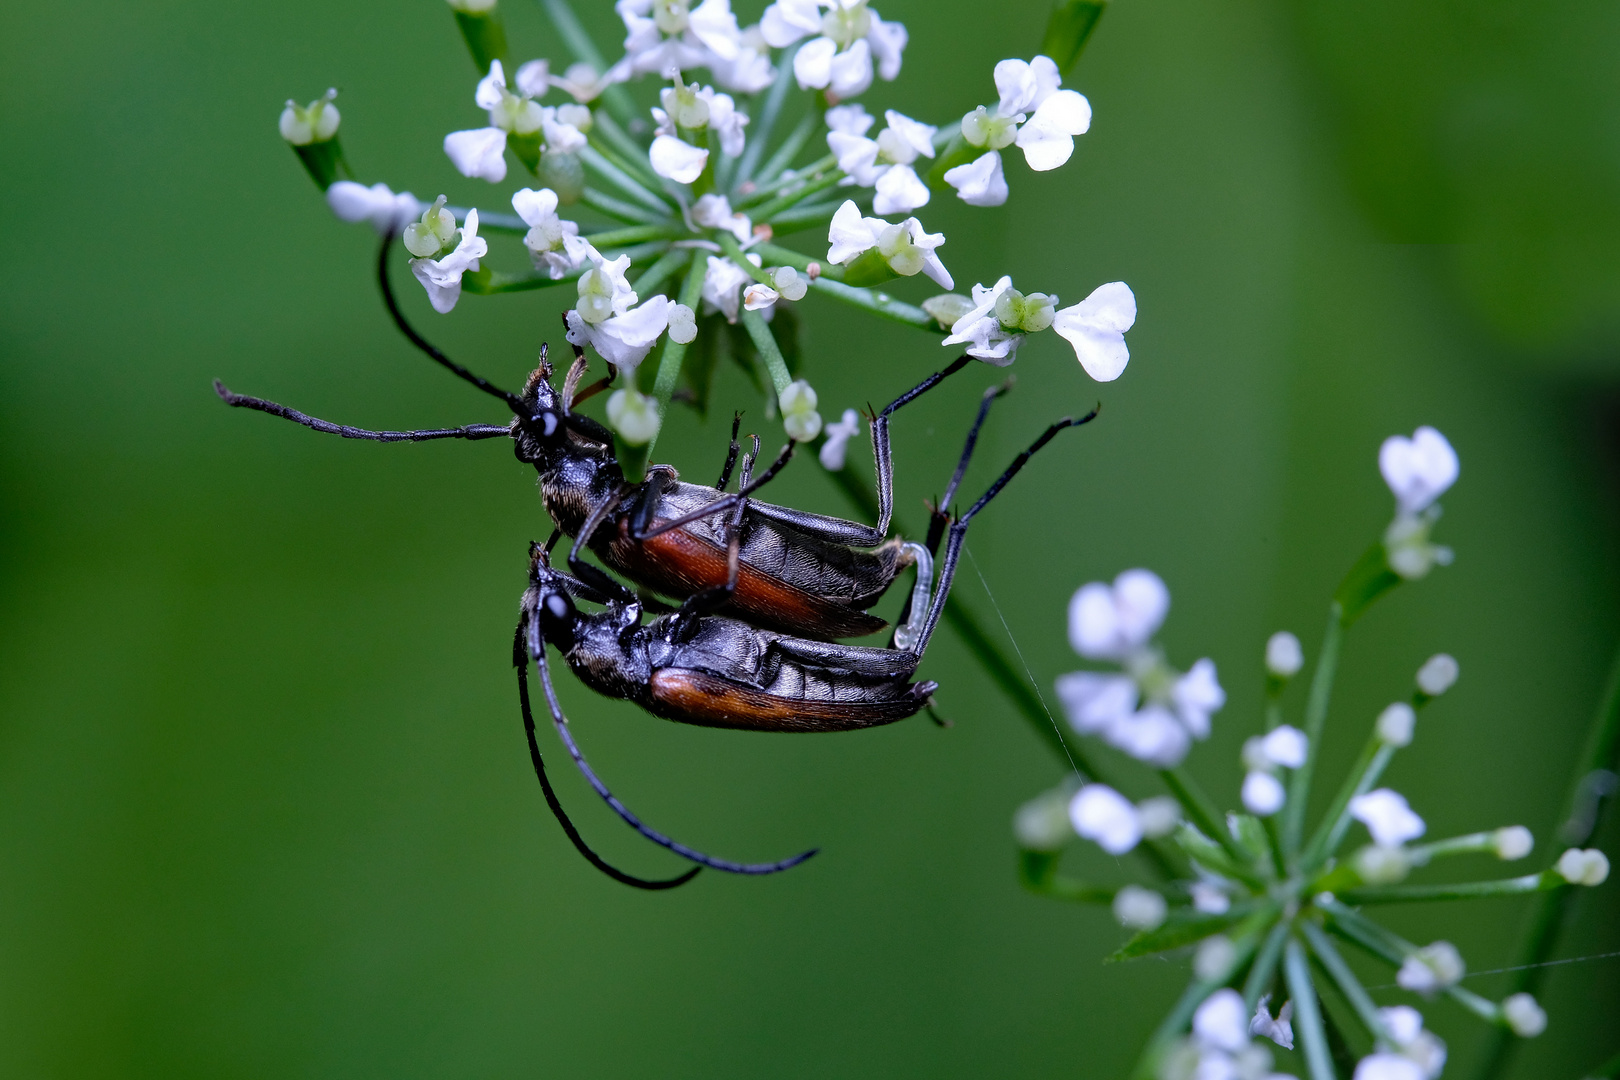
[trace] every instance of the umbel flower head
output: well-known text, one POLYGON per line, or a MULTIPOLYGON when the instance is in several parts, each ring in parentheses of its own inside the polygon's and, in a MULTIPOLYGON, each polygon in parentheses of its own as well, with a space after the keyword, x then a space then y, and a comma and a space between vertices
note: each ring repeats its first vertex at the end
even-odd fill
POLYGON ((1053 59, 1038 55, 1028 62, 1016 59, 1003 60, 995 66, 994 79, 1000 98, 993 108, 981 106, 961 118, 961 137, 971 146, 986 151, 972 161, 946 171, 943 177, 969 205, 992 206, 1003 204, 1008 197, 1000 151, 1012 145, 1023 151, 1028 165, 1034 171, 1051 171, 1066 163, 1074 151, 1074 137, 1089 131, 1092 113, 1088 99, 1073 90, 1061 90, 1061 76, 1053 59))

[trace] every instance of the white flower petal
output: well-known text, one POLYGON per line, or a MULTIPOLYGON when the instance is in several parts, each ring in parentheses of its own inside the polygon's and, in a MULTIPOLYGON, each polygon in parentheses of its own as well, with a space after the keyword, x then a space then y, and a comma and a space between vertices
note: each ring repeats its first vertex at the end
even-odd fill
POLYGON ((931 158, 935 156, 933 139, 938 129, 934 126, 925 124, 905 116, 891 109, 885 113, 888 128, 893 131, 918 154, 931 158))
POLYGON ((874 117, 867 113, 863 105, 856 103, 829 108, 824 115, 824 119, 830 131, 863 137, 875 121, 874 117))
POLYGON ((1070 802, 1068 814, 1077 834, 1098 844, 1104 851, 1114 855, 1124 854, 1136 846, 1142 835, 1136 807, 1115 790, 1099 783, 1083 786, 1070 802))
POLYGON ((730 8, 730 0, 705 0, 696 7, 690 10, 688 18, 689 32, 721 60, 727 61, 735 59, 739 50, 741 34, 735 17, 730 8))
POLYGON ((1308 748, 1308 739, 1302 731, 1290 725, 1281 725, 1264 735, 1261 741, 1261 750, 1268 760, 1276 765, 1289 768, 1299 768, 1306 760, 1308 748))
POLYGON ((691 183, 701 175, 708 159, 708 150, 694 147, 673 135, 659 135, 654 140, 649 152, 649 158, 654 171, 661 176, 679 183, 691 183))
POLYGON ((759 27, 766 43, 774 48, 784 48, 805 37, 820 32, 822 20, 819 4, 814 0, 779 0, 765 8, 759 27))
POLYGON ((1192 1027, 1194 1037, 1202 1044, 1232 1053, 1242 1050, 1248 1041, 1248 1014, 1243 996, 1233 988, 1223 988, 1210 995, 1197 1009, 1194 1015, 1192 1027))
POLYGON ((1395 847, 1422 836, 1426 829, 1425 823, 1409 806, 1405 798, 1387 787, 1352 798, 1349 804, 1350 814, 1366 826, 1375 843, 1384 847, 1395 847))
POLYGON ((1005 59, 995 65, 993 75, 999 98, 998 112, 1005 118, 1028 112, 1035 107, 1037 96, 1040 88, 1029 63, 1019 59, 1005 59))
POLYGON ((877 241, 875 233, 866 223, 857 205, 851 200, 846 200, 835 213, 829 225, 829 249, 827 261, 837 264, 846 264, 875 245, 877 241))
MULTIPOLYGON (((459 172, 465 176, 497 183, 504 180, 507 166, 504 157, 507 136, 505 131, 492 127, 453 132, 444 137, 443 149, 459 172)), ((498 66, 499 62, 494 60, 491 66, 498 66)))
POLYGON ((943 174, 943 180, 956 190, 959 198, 970 205, 986 207, 1002 205, 1006 202, 1009 192, 1004 176, 1001 158, 999 152, 991 150, 969 163, 954 167, 943 174))
POLYGON ((1204 658, 1196 662, 1192 668, 1175 682, 1171 690, 1171 698, 1178 717, 1195 738, 1205 739, 1210 731, 1210 715, 1224 706, 1225 695, 1216 678, 1216 669, 1212 660, 1204 658))
POLYGON ((1105 735, 1117 724, 1128 719, 1134 714, 1139 698, 1138 688, 1130 676, 1081 671, 1062 675, 1056 680, 1056 692, 1071 725, 1080 734, 1105 735))
POLYGON ((1424 1070, 1417 1063, 1402 1055, 1386 1052, 1378 1052, 1363 1058, 1358 1063, 1353 1076, 1353 1080, 1426 1080, 1424 1070))
POLYGON ((854 183, 861 186, 873 186, 882 172, 877 165, 879 146, 876 141, 851 133, 832 131, 827 136, 828 147, 837 158, 839 168, 846 172, 854 183))
POLYGON ((1053 329, 1071 343, 1082 366, 1092 378, 1105 383, 1118 378, 1128 363, 1129 353, 1123 335, 1134 324, 1136 313, 1135 296, 1124 282, 1112 282, 1099 287, 1080 303, 1057 311, 1054 316, 1053 329))
POLYGON ((511 200, 514 210, 525 223, 532 227, 548 223, 557 217, 556 212, 559 201, 555 192, 547 188, 537 190, 525 187, 514 193, 511 200))
POLYGON ((876 12, 869 11, 870 25, 866 40, 870 46, 872 55, 878 66, 878 73, 883 80, 892 81, 897 78, 902 66, 902 54, 908 42, 908 33, 904 25, 898 22, 881 20, 876 12))
POLYGON ((829 83, 827 87, 829 93, 843 99, 858 95, 870 87, 873 77, 873 69, 870 45, 865 38, 855 42, 846 50, 836 53, 831 59, 829 67, 829 83))
POLYGON ((515 74, 515 83, 521 93, 531 97, 542 97, 550 87, 549 64, 543 58, 527 62, 520 66, 515 74))
POLYGON ((475 102, 481 109, 490 110, 500 105, 505 95, 507 86, 502 65, 499 60, 492 60, 488 74, 478 82, 475 94, 475 102))
POLYGON ((1066 163, 1074 149, 1073 137, 1088 130, 1092 111, 1086 99, 1075 91, 1060 90, 1049 97, 1028 121, 1019 128, 1015 142, 1024 152, 1030 168, 1035 171, 1049 171, 1066 163))
POLYGON ((1395 497, 1401 510, 1408 513, 1417 513, 1427 508, 1456 481, 1459 471, 1458 457, 1443 435, 1431 426, 1418 427, 1411 440, 1398 435, 1385 440, 1380 449, 1379 466, 1385 480, 1395 497))
POLYGON ((1179 764, 1186 756, 1191 740, 1186 728, 1176 720, 1168 710, 1156 705, 1152 705, 1118 722, 1105 736, 1110 744, 1143 762, 1162 768, 1170 768, 1179 764))
POLYGON ((921 207, 929 201, 930 193, 910 165, 893 165, 882 171, 876 179, 873 207, 875 213, 880 214, 904 213, 921 207))
POLYGON ((1245 807, 1249 812, 1262 817, 1269 816, 1282 808, 1286 799, 1286 793, 1280 781, 1269 772, 1259 771, 1252 771, 1247 773, 1241 789, 1241 796, 1245 807))
POLYGON ((824 429, 826 438, 819 452, 819 459, 824 468, 834 472, 845 468, 848 441, 860 430, 860 415, 853 409, 846 409, 839 421, 826 425, 824 429))
POLYGON ((832 62, 838 46, 831 38, 818 36, 800 47, 794 57, 793 65, 795 77, 801 89, 826 89, 832 78, 832 62))

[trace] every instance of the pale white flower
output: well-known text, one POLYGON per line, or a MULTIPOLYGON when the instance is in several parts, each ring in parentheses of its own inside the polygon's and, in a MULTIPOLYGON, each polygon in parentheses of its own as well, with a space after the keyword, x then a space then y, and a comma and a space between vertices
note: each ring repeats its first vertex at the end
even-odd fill
POLYGON ((1457 948, 1447 941, 1436 941, 1407 956, 1396 976, 1397 985, 1406 990, 1430 996, 1458 982, 1466 972, 1466 966, 1457 948))
MULTIPOLYGON (((412 259, 409 264, 412 272, 424 287, 435 311, 444 314, 452 310, 459 299, 462 287, 462 276, 467 270, 477 271, 480 267, 479 260, 488 253, 487 241, 477 235, 478 214, 476 209, 468 209, 464 226, 456 231, 460 239, 453 250, 438 258, 421 257, 412 259)), ((442 211, 442 198, 429 212, 442 211)))
POLYGON ((1505 861, 1513 861, 1527 856, 1534 847, 1534 836, 1528 828, 1521 826, 1509 826, 1495 830, 1492 836, 1492 847, 1499 858, 1505 861))
POLYGON ((770 49, 757 25, 743 29, 736 56, 730 59, 711 56, 708 66, 718 84, 734 92, 753 95, 774 83, 777 73, 770 60, 770 49))
POLYGON ((1290 725, 1280 725, 1269 732, 1260 740, 1260 750, 1268 761, 1278 766, 1289 768, 1298 768, 1304 764, 1308 750, 1308 739, 1302 731, 1290 725))
POLYGON ((422 213, 424 205, 409 192, 395 194, 386 184, 378 183, 369 187, 352 181, 340 180, 333 183, 326 191, 326 198, 331 209, 340 220, 353 223, 366 222, 383 235, 400 231, 408 223, 422 213))
POLYGON ((857 106, 840 106, 839 110, 860 110, 829 117, 828 145, 837 158, 839 167, 848 174, 845 183, 875 188, 874 211, 880 215, 918 209, 929 201, 930 193, 912 166, 918 156, 934 157, 933 137, 937 129, 909 118, 893 110, 886 112, 888 124, 875 138, 866 138, 863 134, 873 121, 857 106))
POLYGON ((1270 994, 1260 996, 1254 1016, 1250 1019, 1249 1034, 1265 1037, 1284 1049, 1292 1049, 1294 1045, 1291 1023, 1292 1001, 1285 1001, 1274 1020, 1268 1009, 1270 994))
POLYGON ((680 303, 674 303, 669 310, 668 324, 668 333, 671 340, 680 344, 688 344, 697 337, 696 314, 692 308, 680 303))
POLYGON ((1459 465, 1457 456, 1445 437, 1431 426, 1418 427, 1411 439, 1396 434, 1385 440, 1380 449, 1379 460, 1380 471, 1395 497, 1400 511, 1409 514, 1421 513, 1452 485, 1458 477, 1459 465))
POLYGON ((1366 826, 1376 844, 1383 847, 1397 847, 1424 834, 1426 827, 1422 819, 1411 810, 1405 798, 1389 788, 1382 788, 1353 797, 1348 805, 1351 815, 1366 826))
POLYGON ((1415 729, 1416 714, 1412 706, 1403 702, 1396 702, 1388 706, 1380 713, 1375 726, 1377 736, 1383 743, 1395 747, 1405 747, 1411 743, 1415 729))
POLYGON ((1180 763, 1190 748, 1191 735, 1169 710, 1158 704, 1150 704, 1139 711, 1121 718, 1103 735, 1110 744, 1141 761, 1159 768, 1170 768, 1180 763))
POLYGON ((1123 926, 1137 930, 1151 930, 1162 924, 1168 913, 1168 904, 1164 897, 1157 892, 1135 885, 1126 885, 1116 894, 1113 904, 1113 911, 1117 921, 1123 926))
POLYGON ((578 309, 566 312, 567 338, 573 344, 592 347, 607 361, 624 371, 633 371, 645 358, 667 326, 671 310, 675 305, 663 295, 655 295, 639 305, 595 323, 586 320, 578 309))
POLYGON ((280 115, 278 125, 281 136, 291 145, 299 146, 328 141, 336 135, 341 119, 339 112, 333 103, 338 91, 332 87, 322 97, 302 107, 289 99, 280 115))
POLYGON ((1599 849, 1582 849, 1570 848, 1561 855, 1556 865, 1558 871, 1569 883, 1590 886, 1600 885, 1607 879, 1610 868, 1607 856, 1599 849))
POLYGON ((632 445, 645 445, 656 435, 661 425, 657 399, 630 388, 621 388, 610 395, 606 407, 607 416, 611 425, 626 442, 632 445))
POLYGON ((968 144, 987 150, 972 163, 949 170, 943 179, 957 189, 959 196, 972 205, 1000 205, 1007 197, 999 151, 1014 144, 1024 151, 1026 161, 1033 171, 1048 171, 1064 165, 1073 153, 1075 137, 1088 131, 1091 120, 1090 103, 1076 91, 1059 89, 1062 80, 1054 60, 1039 55, 1029 62, 1009 58, 998 63, 993 72, 1000 100, 994 110, 981 106, 961 119, 961 134, 968 144))
POLYGON ((655 137, 649 151, 649 159, 652 167, 659 176, 681 183, 691 184, 702 174, 708 160, 709 150, 692 146, 673 134, 660 134, 655 137))
POLYGON ((746 287, 743 292, 743 309, 753 311, 771 311, 779 298, 776 290, 761 283, 755 282, 746 287))
POLYGON ((543 97, 552 84, 549 72, 549 62, 544 59, 537 59, 521 64, 515 73, 514 82, 521 94, 533 98, 543 97))
POLYGON ((1457 660, 1448 654, 1440 653, 1430 658, 1419 670, 1416 676, 1417 686, 1423 693, 1431 697, 1437 697, 1443 694, 1453 686, 1459 677, 1460 669, 1457 660))
POLYGON ((1157 796, 1144 800, 1137 804, 1138 819, 1144 836, 1150 838, 1158 838, 1172 833, 1182 820, 1182 811, 1179 802, 1171 796, 1157 796))
POLYGON ((1057 693, 1072 725, 1079 734, 1105 735, 1133 715, 1139 700, 1139 692, 1135 681, 1128 675, 1080 671, 1059 676, 1056 686, 1057 693))
POLYGON ((712 131, 716 134, 723 155, 734 158, 743 152, 746 142, 745 128, 749 121, 747 115, 738 111, 730 95, 716 92, 712 87, 682 84, 677 72, 673 85, 662 90, 660 96, 662 107, 651 109, 660 135, 675 135, 684 130, 697 132, 712 131))
POLYGON ((1194 956, 1193 969, 1196 976, 1201 980, 1212 981, 1224 977, 1236 963, 1238 958, 1237 950, 1229 938, 1218 934, 1207 938, 1199 944, 1194 956))
POLYGON ((807 442, 813 440, 822 428, 822 418, 816 410, 818 398, 816 393, 806 380, 801 379, 793 382, 779 394, 778 404, 781 410, 785 430, 791 439, 798 442, 807 442))
POLYGON ((1389 1052, 1377 1052, 1361 1059, 1358 1063, 1353 1076, 1353 1080, 1426 1080, 1422 1067, 1415 1062, 1401 1054, 1389 1052))
POLYGON ((827 424, 824 430, 826 436, 819 453, 819 459, 824 468, 837 472, 845 467, 848 441, 860 431, 860 417, 855 409, 846 409, 839 421, 827 424))
POLYGON ((809 37, 794 57, 794 74, 801 89, 824 89, 834 98, 847 99, 863 92, 872 83, 875 60, 878 75, 890 82, 898 75, 908 34, 902 24, 883 21, 865 0, 779 0, 766 8, 759 27, 766 43, 780 49, 809 37))
MULTIPOLYGON (((719 310, 724 314, 728 322, 735 323, 740 309, 740 292, 745 285, 753 280, 751 276, 728 258, 709 256, 702 291, 705 310, 719 310)), ((759 256, 753 255, 749 258, 758 265, 759 256)))
POLYGON ((499 128, 487 127, 453 132, 445 136, 443 143, 444 151, 458 171, 464 176, 498 183, 505 179, 507 166, 505 160, 507 133, 499 128))
POLYGON ((1111 585, 1095 581, 1083 587, 1072 598, 1069 609, 1069 633, 1071 645, 1082 657, 1095 660, 1121 660, 1148 643, 1168 613, 1170 598, 1167 588, 1157 575, 1143 568, 1122 572, 1111 585))
POLYGON ((625 56, 604 75, 603 82, 622 82, 637 74, 667 75, 670 71, 710 66, 716 61, 736 61, 742 48, 741 34, 728 0, 705 0, 693 9, 688 0, 617 0, 615 7, 626 28, 625 56))
POLYGON ((623 314, 636 304, 638 296, 629 284, 626 274, 630 264, 630 256, 623 255, 608 261, 587 239, 576 236, 564 236, 564 248, 575 267, 590 263, 591 267, 577 282, 578 301, 577 307, 585 322, 599 323, 614 315, 623 314))
POLYGON ((570 256, 566 240, 578 237, 579 229, 577 223, 561 219, 557 213, 558 197, 550 188, 536 190, 526 187, 513 194, 512 201, 514 211, 530 228, 523 240, 536 269, 545 269, 553 280, 560 279, 580 265, 570 256))
POLYGON ((752 222, 746 214, 733 211, 728 199, 723 195, 711 193, 701 196, 693 206, 691 214, 694 223, 706 228, 722 229, 730 233, 741 243, 747 242, 752 234, 752 222))
POLYGON ((975 283, 971 307, 956 318, 942 345, 966 344, 968 354, 996 366, 1007 366, 1013 361, 1026 333, 1043 331, 1054 323, 1057 297, 1041 293, 1024 294, 1013 288, 1010 276, 1003 276, 991 288, 975 283))
POLYGON ((585 104, 597 98, 608 83, 591 63, 581 61, 570 65, 561 77, 551 76, 550 83, 571 95, 577 103, 585 104))
POLYGON ((1304 655, 1299 639, 1292 632, 1280 631, 1269 637, 1266 648, 1265 661, 1268 672, 1279 678, 1290 678, 1299 672, 1304 664, 1304 655))
POLYGON ((1251 771, 1246 774, 1241 790, 1242 800, 1246 809, 1258 816, 1265 817, 1274 814, 1282 808, 1286 800, 1286 793, 1282 784, 1272 773, 1263 771, 1251 771))
POLYGON ((959 198, 970 205, 984 207, 998 206, 1005 203, 1010 193, 1006 182, 1000 153, 990 150, 970 162, 947 169, 941 178, 956 190, 959 198))
POLYGON ((1122 374, 1129 360, 1129 352, 1123 334, 1133 326, 1136 316, 1135 296, 1124 282, 1110 282, 1099 287, 1080 303, 1056 312, 1052 328, 1071 343, 1082 366, 1093 379, 1102 382, 1114 381, 1122 374))
POLYGON ((1228 987, 1216 991, 1201 1003, 1193 1015, 1192 1029, 1194 1037, 1206 1045, 1232 1053, 1242 1050, 1248 1041, 1249 1028, 1247 1011, 1243 997, 1239 992, 1228 987))
POLYGON ((1113 789, 1099 783, 1083 786, 1069 803, 1069 816, 1076 833, 1083 838, 1091 840, 1109 854, 1118 855, 1132 850, 1142 838, 1141 825, 1135 806, 1113 789))
POLYGON ((1226 889, 1218 882, 1213 880, 1198 880, 1189 889, 1194 909, 1202 913, 1219 915, 1224 913, 1230 909, 1231 901, 1226 889))
POLYGON ((1433 544, 1430 540, 1430 532, 1438 518, 1439 506, 1433 506, 1422 514, 1398 512, 1385 532, 1383 540, 1389 567, 1403 578, 1409 580, 1421 579, 1437 565, 1449 565, 1453 560, 1453 552, 1449 547, 1433 544))
POLYGON ((1517 993, 1505 998, 1501 1005, 1503 1016, 1511 1030, 1520 1037, 1529 1038, 1537 1036, 1545 1030, 1547 1023, 1546 1013, 1539 1005, 1533 996, 1527 993, 1517 993))
POLYGON ((878 218, 862 217, 856 204, 846 199, 830 221, 828 262, 848 265, 867 251, 876 249, 896 274, 910 277, 922 272, 947 290, 953 287, 953 280, 934 251, 946 241, 943 233, 927 234, 916 217, 909 217, 897 225, 878 218))
POLYGON ((1411 860, 1406 848, 1373 844, 1363 847, 1356 852, 1353 860, 1355 869, 1363 882, 1373 885, 1393 884, 1404 879, 1411 869, 1411 860))
POLYGON ((528 137, 539 134, 546 147, 560 151, 575 152, 586 144, 583 132, 558 118, 556 109, 541 106, 532 99, 550 86, 548 70, 543 61, 532 61, 519 68, 516 94, 508 85, 501 61, 492 60, 488 74, 479 81, 475 94, 475 103, 487 112, 490 124, 484 128, 452 132, 444 138, 444 151, 463 175, 495 182, 504 180, 506 172, 504 154, 509 134, 528 137))
POLYGON ((1190 669, 1173 683, 1170 693, 1171 702, 1179 720, 1195 738, 1205 739, 1210 731, 1212 714, 1224 707, 1225 695, 1217 680, 1215 666, 1212 660, 1203 658, 1194 663, 1190 669))
POLYGON ((1014 831, 1020 846, 1028 850, 1054 852, 1060 850, 1074 833, 1068 816, 1068 806, 1073 788, 1071 783, 1067 782, 1061 786, 1047 791, 1021 805, 1015 814, 1014 831))
POLYGON ((1426 1080, 1434 1080, 1441 1075, 1447 1056, 1446 1044, 1432 1033, 1424 1030, 1422 1014, 1410 1006, 1402 1005, 1379 1009, 1379 1017, 1390 1040, 1403 1056, 1417 1064, 1426 1080))

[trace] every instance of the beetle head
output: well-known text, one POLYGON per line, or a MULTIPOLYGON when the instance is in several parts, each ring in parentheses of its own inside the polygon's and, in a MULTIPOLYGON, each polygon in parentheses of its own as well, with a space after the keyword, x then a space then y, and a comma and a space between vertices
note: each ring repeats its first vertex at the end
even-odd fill
POLYGON ((530 376, 523 392, 521 410, 517 413, 514 424, 515 453, 519 460, 533 464, 543 472, 561 466, 565 460, 583 457, 615 460, 612 433, 590 418, 570 410, 562 395, 549 381, 551 370, 542 353, 541 363, 530 376))

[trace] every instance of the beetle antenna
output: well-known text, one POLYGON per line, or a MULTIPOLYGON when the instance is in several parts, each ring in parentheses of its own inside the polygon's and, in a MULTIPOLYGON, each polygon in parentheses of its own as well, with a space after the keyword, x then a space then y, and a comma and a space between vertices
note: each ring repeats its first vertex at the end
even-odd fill
POLYGON ((647 826, 612 793, 589 766, 573 738, 550 677, 543 641, 538 638, 538 621, 532 619, 528 645, 530 655, 539 672, 543 689, 559 736, 581 773, 601 797, 623 820, 644 837, 676 854, 707 867, 727 872, 748 875, 765 875, 787 870, 805 861, 817 853, 818 849, 812 849, 773 863, 747 864, 714 858, 689 847, 647 826))
POLYGON ((388 257, 397 234, 391 230, 383 237, 379 250, 377 265, 377 276, 385 304, 396 325, 409 341, 436 362, 483 391, 504 401, 517 413, 525 412, 522 398, 497 387, 451 360, 441 351, 423 338, 406 319, 399 306, 391 285, 388 273, 388 257))
POLYGON ((640 878, 619 870, 604 860, 588 846, 568 816, 549 780, 538 744, 528 690, 527 673, 527 658, 523 654, 521 641, 524 627, 520 622, 515 649, 521 711, 533 766, 547 804, 569 839, 584 858, 600 871, 617 881, 633 887, 651 891, 673 889, 688 882, 703 869, 697 866, 674 878, 653 880, 640 878))
POLYGON ((473 424, 455 428, 400 431, 375 431, 337 424, 311 416, 285 405, 232 392, 217 378, 213 383, 216 394, 229 406, 247 408, 271 414, 323 433, 335 434, 345 438, 384 442, 415 442, 451 438, 474 440, 511 436, 510 425, 473 424))

